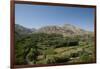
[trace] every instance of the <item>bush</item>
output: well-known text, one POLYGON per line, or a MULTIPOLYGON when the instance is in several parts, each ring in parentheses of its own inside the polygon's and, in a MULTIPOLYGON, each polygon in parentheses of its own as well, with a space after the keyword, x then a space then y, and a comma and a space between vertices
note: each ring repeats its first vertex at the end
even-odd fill
POLYGON ((79 56, 79 55, 78 51, 77 53, 72 53, 71 52, 70 57, 74 58, 79 56))
POLYGON ((49 63, 67 63, 70 59, 68 55, 64 55, 58 54, 56 55, 48 56, 47 61, 49 63))
MULTIPOLYGON (((59 57, 56 59, 56 63, 66 63, 70 60, 69 56, 65 55, 61 55, 63 56, 59 57)), ((60 56, 60 55, 59 54, 59 56, 60 56)))
POLYGON ((89 62, 93 61, 92 56, 91 56, 86 53, 84 53, 84 54, 80 56, 80 61, 83 62, 89 62))
POLYGON ((56 59, 58 59, 53 55, 48 55, 46 58, 46 62, 47 64, 56 63, 56 59))

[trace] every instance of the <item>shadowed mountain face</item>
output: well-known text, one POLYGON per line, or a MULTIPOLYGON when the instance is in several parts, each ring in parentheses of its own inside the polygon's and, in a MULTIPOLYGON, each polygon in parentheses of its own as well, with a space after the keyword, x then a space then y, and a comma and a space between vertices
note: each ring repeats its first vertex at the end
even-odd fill
POLYGON ((34 33, 46 33, 51 34, 52 33, 61 34, 65 36, 79 35, 82 35, 91 33, 91 32, 84 30, 69 24, 66 24, 62 26, 48 26, 42 27, 36 30, 37 29, 31 28, 33 29, 26 28, 20 25, 16 24, 15 25, 15 33, 20 35, 24 35, 34 33))
POLYGON ((19 32, 21 35, 26 34, 27 34, 31 33, 35 31, 35 29, 30 29, 22 26, 18 24, 15 24, 15 32, 19 32))
POLYGON ((25 37, 29 35, 30 34, 36 30, 34 29, 30 29, 22 26, 18 24, 15 24, 15 38, 16 40, 20 40, 20 39, 25 37))

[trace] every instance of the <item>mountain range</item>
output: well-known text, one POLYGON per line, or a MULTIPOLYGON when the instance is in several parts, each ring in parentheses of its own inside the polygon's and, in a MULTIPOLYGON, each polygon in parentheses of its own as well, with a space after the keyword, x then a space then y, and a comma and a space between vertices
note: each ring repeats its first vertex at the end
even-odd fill
POLYGON ((53 26, 55 25, 49 26, 45 26, 38 29, 33 28, 31 29, 25 27, 18 24, 15 24, 15 33, 19 35, 23 35, 35 33, 40 33, 38 32, 43 33, 48 33, 48 34, 52 33, 61 34, 65 36, 70 36, 77 35, 81 35, 93 33, 94 32, 87 31, 83 29, 77 27, 69 24, 66 24, 62 26, 55 26, 57 25, 53 26))

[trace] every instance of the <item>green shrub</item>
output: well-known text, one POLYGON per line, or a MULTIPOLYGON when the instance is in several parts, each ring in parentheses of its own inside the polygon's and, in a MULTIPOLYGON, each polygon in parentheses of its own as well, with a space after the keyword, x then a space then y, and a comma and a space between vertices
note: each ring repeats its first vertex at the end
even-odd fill
MULTIPOLYGON (((56 63, 66 63, 70 60, 69 56, 65 55, 61 55, 61 57, 56 58, 56 63)), ((60 56, 60 55, 59 54, 59 56, 60 56)))
POLYGON ((46 58, 46 62, 47 64, 56 63, 56 59, 58 59, 53 55, 48 55, 46 58))
POLYGON ((79 56, 79 52, 75 53, 71 53, 70 56, 70 57, 74 58, 79 56))
POLYGON ((47 55, 45 62, 45 63, 49 64, 53 64, 52 63, 54 64, 59 63, 65 63, 69 61, 70 60, 69 56, 65 55, 62 55, 58 54, 56 55, 47 55))
POLYGON ((84 54, 80 56, 80 61, 83 62, 91 62, 92 60, 92 56, 91 56, 86 53, 84 53, 84 54))

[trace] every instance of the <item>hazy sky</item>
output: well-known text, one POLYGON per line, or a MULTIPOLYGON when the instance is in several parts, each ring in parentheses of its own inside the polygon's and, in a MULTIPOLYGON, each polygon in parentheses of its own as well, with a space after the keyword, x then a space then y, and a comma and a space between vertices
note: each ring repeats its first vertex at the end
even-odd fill
POLYGON ((61 26, 65 24, 69 24, 77 26, 80 28, 91 31, 94 31, 94 8, 86 8, 70 7, 65 7, 55 6, 51 6, 35 5, 20 4, 16 4, 15 7, 15 23, 18 24, 22 25, 28 28, 39 28, 43 26, 52 25, 57 25, 61 26))

